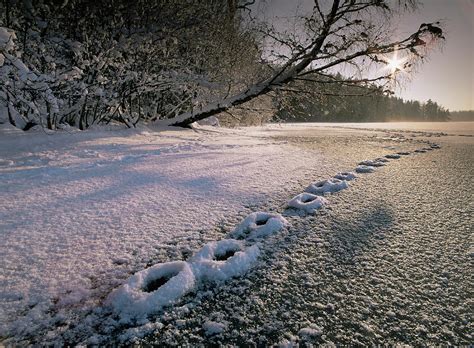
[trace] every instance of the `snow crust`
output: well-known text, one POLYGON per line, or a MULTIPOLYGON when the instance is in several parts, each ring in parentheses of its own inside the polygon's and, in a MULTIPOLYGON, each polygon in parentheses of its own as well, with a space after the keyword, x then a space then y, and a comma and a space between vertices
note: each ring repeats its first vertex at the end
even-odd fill
POLYGON ((275 213, 259 212, 254 212, 247 216, 234 230, 231 235, 231 237, 251 240, 263 238, 278 232, 289 225, 288 221, 279 214, 275 213))
POLYGON ((288 207, 305 211, 305 212, 310 214, 312 213, 329 203, 325 198, 306 192, 304 192, 291 199, 288 203, 288 207))
POLYGON ((188 262, 178 261, 156 264, 155 265, 136 273, 126 281, 126 283, 110 294, 106 301, 118 313, 123 317, 144 317, 149 314, 157 312, 166 306, 172 305, 183 296, 194 289, 196 281, 194 274, 188 262), (154 291, 147 291, 145 288, 160 278, 170 278, 166 282, 154 291))
POLYGON ((340 191, 349 187, 348 183, 344 180, 342 180, 335 178, 324 180, 312 183, 305 190, 306 192, 311 193, 315 195, 323 195, 327 193, 334 193, 340 191))

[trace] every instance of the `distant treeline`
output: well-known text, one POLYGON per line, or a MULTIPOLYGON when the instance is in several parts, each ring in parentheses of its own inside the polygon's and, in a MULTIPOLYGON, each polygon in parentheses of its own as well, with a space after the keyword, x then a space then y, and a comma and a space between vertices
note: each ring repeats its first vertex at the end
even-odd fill
MULTIPOLYGON (((450 121, 450 111, 430 99, 425 103, 414 100, 404 100, 391 95, 377 87, 369 85, 365 87, 343 84, 331 85, 322 83, 316 84, 302 81, 298 88, 301 93, 292 93, 287 96, 285 103, 279 106, 277 116, 280 120, 292 122, 373 122, 396 121, 450 121)), ((339 75, 331 78, 340 79, 339 75)))
POLYGON ((454 111, 450 113, 450 120, 453 121, 474 121, 474 110, 467 110, 465 111, 454 111))

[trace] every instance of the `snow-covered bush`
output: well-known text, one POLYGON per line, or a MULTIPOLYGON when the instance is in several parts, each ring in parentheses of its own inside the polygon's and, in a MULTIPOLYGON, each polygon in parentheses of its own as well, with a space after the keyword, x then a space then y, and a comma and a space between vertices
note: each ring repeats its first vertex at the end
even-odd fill
POLYGON ((195 3, 184 0, 169 2, 159 0, 115 1, 98 1, 72 0, 60 2, 49 0, 37 1, 25 0, 0 4, 0 9, 5 10, 5 16, 0 16, 0 117, 20 128, 29 128, 36 124, 50 128, 64 123, 83 129, 98 123, 120 122, 132 127, 142 120, 154 120, 173 117, 184 112, 194 110, 257 81, 261 76, 262 65, 257 63, 261 50, 249 28, 243 26, 237 3, 211 2, 195 3))
POLYGON ((36 124, 40 124, 44 121, 44 125, 51 129, 59 109, 58 101, 49 85, 50 77, 47 75, 39 73, 32 67, 28 67, 22 59, 21 54, 17 45, 17 36, 14 30, 0 26, 0 122, 4 122, 8 120, 12 125, 22 128, 27 128, 36 124))

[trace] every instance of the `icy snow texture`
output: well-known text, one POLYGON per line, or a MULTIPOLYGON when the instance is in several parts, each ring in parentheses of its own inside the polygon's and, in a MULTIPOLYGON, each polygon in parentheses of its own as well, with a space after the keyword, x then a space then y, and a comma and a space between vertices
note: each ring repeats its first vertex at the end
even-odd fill
POLYGON ((313 213, 317 210, 321 208, 322 206, 327 204, 327 200, 324 198, 307 192, 303 192, 292 199, 288 202, 288 207, 297 209, 302 210, 308 213, 313 213))
POLYGON ((348 181, 354 180, 356 178, 356 174, 352 172, 340 172, 335 175, 334 178, 341 180, 348 181))
POLYGON ((232 237, 237 238, 245 238, 251 240, 255 239, 264 238, 270 235, 278 232, 288 225, 288 221, 279 214, 274 213, 258 212, 254 212, 247 216, 235 229, 232 233, 232 237))
POLYGON ((230 239, 225 239, 215 242, 211 242, 206 245, 190 259, 191 266, 197 278, 201 281, 218 282, 227 280, 231 278, 243 275, 254 265, 260 255, 260 251, 258 245, 254 245, 246 249, 242 241, 230 239), (227 258, 224 260, 219 260, 223 258, 227 258))
POLYGON ((227 327, 226 323, 221 323, 213 321, 206 321, 203 325, 203 329, 205 333, 206 336, 209 336, 219 334, 223 332, 224 332, 227 327))
POLYGON ((175 261, 155 265, 136 273, 132 276, 120 287, 110 294, 105 303, 110 304, 114 309, 118 313, 124 318, 131 317, 129 318, 145 317, 149 314, 154 313, 160 310, 164 307, 173 304, 183 296, 194 289, 195 285, 195 276, 189 264, 183 261, 175 261), (165 279, 164 284, 150 291, 146 289, 151 287, 154 281, 160 280, 165 279))
POLYGON ((372 166, 362 165, 358 165, 360 166, 357 166, 355 170, 356 170, 357 173, 370 173, 374 172, 375 168, 372 166))
POLYGON ((335 178, 325 180, 321 181, 310 184, 304 191, 317 195, 323 195, 326 193, 334 193, 342 190, 348 188, 348 184, 346 181, 335 178))

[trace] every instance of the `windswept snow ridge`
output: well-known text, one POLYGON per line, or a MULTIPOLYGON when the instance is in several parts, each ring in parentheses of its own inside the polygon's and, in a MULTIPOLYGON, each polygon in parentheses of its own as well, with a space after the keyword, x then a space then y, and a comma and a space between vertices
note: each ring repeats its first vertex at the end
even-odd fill
POLYGON ((292 199, 288 202, 288 207, 304 211, 309 214, 313 213, 328 203, 328 202, 325 198, 307 192, 303 192, 292 199))
POLYGON ((327 193, 334 193, 340 191, 349 187, 348 183, 344 180, 342 180, 335 178, 320 181, 310 184, 304 191, 310 193, 317 195, 323 195, 327 193))
POLYGON ((234 230, 231 235, 235 238, 252 240, 257 239, 264 238, 270 235, 278 232, 287 226, 288 226, 288 221, 279 214, 262 212, 254 212, 247 216, 234 230))

